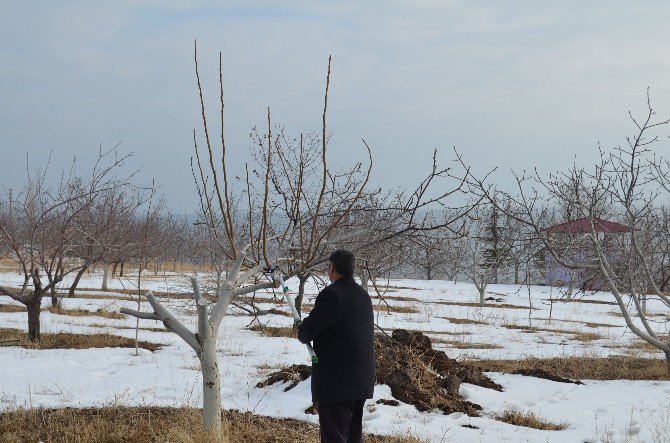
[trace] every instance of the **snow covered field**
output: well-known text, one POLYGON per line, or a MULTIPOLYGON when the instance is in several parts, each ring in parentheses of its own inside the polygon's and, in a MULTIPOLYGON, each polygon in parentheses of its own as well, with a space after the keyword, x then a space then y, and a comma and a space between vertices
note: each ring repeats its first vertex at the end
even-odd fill
MULTIPOLYGON (((378 385, 365 413, 365 431, 384 435, 409 433, 425 441, 492 442, 637 442, 670 441, 670 381, 584 381, 583 385, 561 383, 519 375, 487 373, 504 388, 503 393, 464 383, 459 394, 484 408, 480 418, 457 413, 418 412, 414 406, 375 404, 375 400, 392 398, 388 386, 378 385), (492 417, 505 411, 531 411, 546 421, 568 424, 563 431, 545 431, 505 424, 492 417)), ((384 329, 406 328, 421 331, 430 336, 436 348, 458 359, 523 359, 533 357, 632 355, 661 358, 660 354, 640 346, 641 341, 626 329, 615 305, 591 301, 612 302, 610 293, 587 293, 580 302, 548 301, 561 296, 555 288, 490 285, 487 295, 495 298, 489 307, 477 307, 478 293, 472 284, 438 281, 392 280, 385 296, 388 303, 412 312, 388 314, 380 302, 376 321, 384 329)), ((140 340, 166 345, 154 353, 143 349, 137 357, 132 349, 38 350, 0 346, 0 409, 48 407, 77 407, 127 405, 199 406, 201 391, 198 361, 192 350, 174 334, 140 329, 140 340)), ((222 326, 219 349, 224 407, 279 417, 289 417, 316 423, 317 417, 303 412, 311 404, 308 379, 286 393, 278 383, 261 389, 254 386, 269 373, 290 364, 308 364, 307 351, 296 339, 264 336, 247 328, 251 318, 232 306, 222 326)), ((42 332, 107 333, 134 338, 135 318, 114 320, 93 316, 74 317, 42 312, 42 332)), ((109 286, 119 292, 80 291, 79 297, 103 295, 110 298, 63 298, 63 308, 70 309, 118 311, 122 307, 136 308, 136 302, 112 297, 128 297, 122 291, 135 289, 128 280, 116 280, 109 286)), ((162 292, 188 292, 187 279, 173 275, 145 278, 142 288, 162 292)), ((164 301, 192 329, 195 323, 193 301, 171 298, 164 301)), ((0 313, 0 328, 26 329, 25 312, 0 313)), ((285 316, 268 315, 259 319, 269 326, 291 326, 291 319, 285 316)), ((94 274, 81 280, 81 288, 100 288, 101 276, 94 274)), ((19 276, 1 273, 0 285, 19 286, 19 276)), ((162 327, 157 321, 140 320, 141 328, 162 327)), ((668 314, 650 300, 650 313, 668 314)), ((308 299, 316 295, 316 286, 308 286, 308 299)), ((7 297, 0 297, 0 304, 17 304, 7 297)), ((287 281, 290 287, 297 288, 297 281, 287 281)), ((148 310, 148 304, 142 302, 142 310, 148 310)))

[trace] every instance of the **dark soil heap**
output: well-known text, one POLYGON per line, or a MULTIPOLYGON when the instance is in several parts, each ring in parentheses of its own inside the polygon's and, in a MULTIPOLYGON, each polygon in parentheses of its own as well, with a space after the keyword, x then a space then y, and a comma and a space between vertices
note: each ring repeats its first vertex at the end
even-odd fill
MULTIPOLYGON (((458 362, 448 357, 444 352, 433 349, 430 339, 421 332, 398 329, 393 331, 391 336, 377 335, 375 342, 377 384, 388 384, 394 398, 403 402, 414 405, 419 411, 440 410, 446 414, 462 412, 472 416, 477 416, 482 407, 464 399, 458 394, 461 383, 468 383, 495 390, 502 391, 502 387, 494 382, 478 369, 458 362)), ((269 375, 267 379, 257 384, 258 388, 282 381, 291 382, 284 390, 290 390, 300 381, 307 379, 311 374, 311 368, 305 365, 294 365, 269 375)))

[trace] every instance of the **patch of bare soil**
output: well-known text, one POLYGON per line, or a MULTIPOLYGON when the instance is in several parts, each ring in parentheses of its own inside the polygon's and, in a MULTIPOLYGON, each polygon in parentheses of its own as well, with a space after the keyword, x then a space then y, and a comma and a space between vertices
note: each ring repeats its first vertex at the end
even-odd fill
MULTIPOLYGON (((186 408, 148 407, 115 407, 96 409, 43 409, 21 410, 0 413, 0 443, 29 442, 42 441, 52 443, 123 443, 140 442, 165 443, 208 443, 217 442, 262 443, 281 442, 314 443, 319 441, 319 427, 299 420, 267 417, 234 410, 223 411, 224 429, 221 435, 213 436, 203 429, 200 409, 186 408)), ((364 441, 374 443, 419 443, 417 439, 407 436, 379 436, 367 434, 364 441)))
MULTIPOLYGON (((434 350, 429 337, 419 331, 394 330, 391 336, 377 335, 375 343, 377 383, 389 385, 394 398, 403 402, 414 405, 419 411, 439 410, 445 413, 462 412, 472 416, 477 416, 482 407, 462 398, 459 394, 460 383, 468 383, 500 391, 502 387, 491 380, 480 370, 472 366, 463 364, 448 357, 444 352, 434 350)), ((290 390, 301 381, 307 379, 311 374, 311 368, 305 365, 295 365, 270 374, 267 379, 257 384, 257 387, 264 387, 279 382, 289 382, 285 390, 290 390)))

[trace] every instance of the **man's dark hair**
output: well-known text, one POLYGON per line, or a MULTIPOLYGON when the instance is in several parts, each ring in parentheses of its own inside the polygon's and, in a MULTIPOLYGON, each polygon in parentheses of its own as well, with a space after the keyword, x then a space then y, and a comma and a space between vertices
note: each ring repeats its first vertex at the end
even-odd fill
POLYGON ((349 277, 353 276, 354 272, 355 264, 355 257, 353 253, 347 250, 339 249, 341 250, 336 250, 330 255, 329 260, 333 265, 335 272, 339 275, 343 277, 349 277))

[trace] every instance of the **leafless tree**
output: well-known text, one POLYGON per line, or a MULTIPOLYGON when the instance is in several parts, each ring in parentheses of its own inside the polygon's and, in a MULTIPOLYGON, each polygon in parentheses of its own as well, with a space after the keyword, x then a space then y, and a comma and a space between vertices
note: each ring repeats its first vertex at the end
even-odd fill
POLYGON ((52 187, 45 173, 52 169, 48 162, 43 171, 29 176, 24 192, 5 206, 13 208, 0 217, 0 229, 3 240, 20 266, 24 279, 18 291, 5 287, 0 287, 0 292, 25 305, 28 312, 28 336, 31 341, 40 341, 40 310, 42 298, 50 293, 54 307, 58 304, 56 289, 65 276, 79 271, 84 264, 72 256, 73 250, 87 234, 81 232, 83 221, 99 194, 129 185, 129 177, 119 179, 115 174, 123 165, 128 156, 118 156, 116 147, 108 151, 100 151, 97 161, 89 174, 79 174, 73 164, 71 169, 62 173, 59 181, 52 187))
MULTIPOLYGON (((627 139, 627 145, 606 151, 600 150, 600 160, 592 169, 574 166, 569 170, 543 179, 537 174, 530 176, 517 176, 517 195, 506 195, 514 204, 515 210, 506 212, 532 229, 555 261, 566 268, 598 276, 614 296, 628 328, 636 335, 663 352, 670 372, 670 336, 668 332, 668 318, 661 320, 649 317, 645 311, 643 300, 647 296, 664 306, 670 308, 670 299, 660 288, 659 274, 652 272, 655 256, 648 221, 654 219, 670 193, 670 163, 654 154, 653 148, 659 141, 658 131, 667 126, 670 120, 657 118, 647 92, 647 111, 641 120, 629 113, 636 132, 627 139), (552 218, 551 207, 547 205, 553 203, 553 208, 571 208, 566 222, 579 221, 576 229, 572 224, 569 231, 558 233, 546 226, 544 220, 552 218), (605 218, 620 220, 625 226, 615 225, 605 218)), ((471 176, 471 184, 492 201, 491 186, 471 176)))

